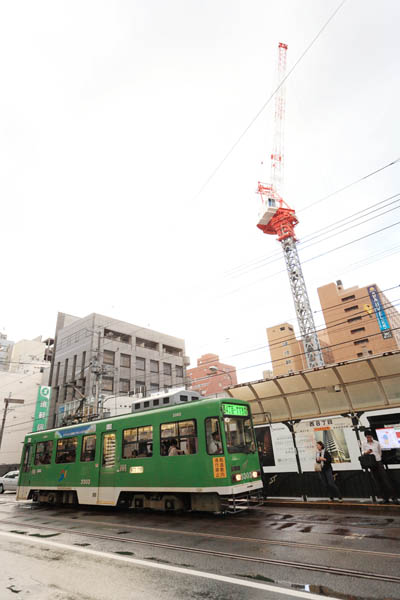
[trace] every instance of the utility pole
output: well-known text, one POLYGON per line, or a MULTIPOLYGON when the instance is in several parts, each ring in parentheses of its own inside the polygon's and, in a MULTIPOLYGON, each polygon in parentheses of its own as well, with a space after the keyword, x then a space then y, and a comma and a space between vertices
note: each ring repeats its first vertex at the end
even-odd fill
POLYGON ((9 398, 4 398, 5 407, 4 408, 3 417, 0 432, 0 449, 1 447, 6 419, 8 409, 8 405, 11 403, 20 404, 24 404, 24 399, 21 399, 11 398, 11 392, 8 397, 9 398))

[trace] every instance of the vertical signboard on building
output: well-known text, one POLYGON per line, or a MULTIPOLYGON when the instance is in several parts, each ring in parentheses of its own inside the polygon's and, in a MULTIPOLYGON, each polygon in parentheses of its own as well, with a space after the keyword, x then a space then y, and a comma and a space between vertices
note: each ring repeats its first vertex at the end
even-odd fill
POLYGON ((384 309, 379 296, 379 293, 376 286, 372 285, 367 288, 368 292, 375 315, 381 332, 384 339, 392 338, 392 332, 391 332, 389 323, 384 309))
POLYGON ((49 413, 51 393, 51 386, 39 386, 34 419, 33 427, 32 431, 35 432, 44 430, 47 426, 47 422, 49 413))

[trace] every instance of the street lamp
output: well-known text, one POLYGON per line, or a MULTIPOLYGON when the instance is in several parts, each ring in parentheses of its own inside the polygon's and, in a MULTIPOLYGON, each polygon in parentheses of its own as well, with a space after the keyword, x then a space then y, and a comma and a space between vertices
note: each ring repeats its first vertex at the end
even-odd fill
POLYGON ((229 371, 226 371, 218 368, 217 366, 213 365, 209 367, 209 371, 215 374, 215 375, 219 373, 227 375, 229 376, 231 386, 233 386, 233 382, 232 377, 229 371))
POLYGON ((2 441, 5 424, 8 408, 8 405, 11 403, 20 404, 24 404, 24 399, 21 399, 11 398, 11 393, 10 393, 8 398, 4 398, 4 402, 5 404, 2 422, 0 433, 0 449, 1 447, 2 441))

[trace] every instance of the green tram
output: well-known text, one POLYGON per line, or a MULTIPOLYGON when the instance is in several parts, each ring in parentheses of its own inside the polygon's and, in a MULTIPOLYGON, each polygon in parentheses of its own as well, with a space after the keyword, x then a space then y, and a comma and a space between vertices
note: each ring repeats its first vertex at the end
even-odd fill
POLYGON ((261 496, 262 484, 261 471, 249 405, 239 399, 200 399, 179 405, 157 408, 71 426, 28 434, 24 441, 16 500, 31 500, 52 504, 72 504, 117 506, 140 509, 145 508, 160 510, 187 510, 221 512, 235 512, 246 508, 261 496))

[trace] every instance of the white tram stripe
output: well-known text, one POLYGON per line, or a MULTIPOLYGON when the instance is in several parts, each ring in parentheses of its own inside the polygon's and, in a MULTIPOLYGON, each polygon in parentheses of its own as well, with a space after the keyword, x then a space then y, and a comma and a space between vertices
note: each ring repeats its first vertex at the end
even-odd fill
MULTIPOLYGON (((311 600, 321 600, 322 596, 316 594, 283 588, 273 585, 249 581, 231 577, 175 566, 113 554, 80 547, 71 546, 57 542, 27 536, 4 531, 0 531, 0 536, 11 538, 20 542, 39 544, 64 550, 78 552, 89 555, 131 564, 167 571, 171 571, 187 575, 218 581, 250 588, 253 588, 293 597, 311 600)), ((332 597, 323 596, 323 600, 338 600, 332 597)))

